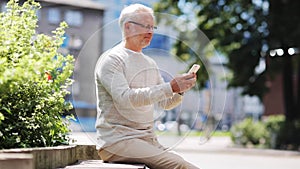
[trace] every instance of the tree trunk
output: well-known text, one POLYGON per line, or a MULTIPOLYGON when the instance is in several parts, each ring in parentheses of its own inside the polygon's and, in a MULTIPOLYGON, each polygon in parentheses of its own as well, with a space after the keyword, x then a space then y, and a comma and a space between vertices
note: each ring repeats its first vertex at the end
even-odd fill
MULTIPOLYGON (((296 99, 295 104, 296 102, 295 108, 296 118, 299 119, 300 119, 300 59, 298 58, 298 62, 297 65, 298 63, 297 68, 298 68, 297 77, 297 83, 296 81, 297 89, 297 94, 295 98, 296 99)), ((300 57, 300 55, 296 55, 295 57, 296 57, 300 57)))
POLYGON ((283 75, 283 93, 285 109, 286 120, 290 121, 294 119, 295 119, 296 115, 295 108, 295 99, 293 91, 294 91, 293 78, 293 69, 292 60, 291 56, 287 55, 284 55, 283 58, 284 62, 283 75))

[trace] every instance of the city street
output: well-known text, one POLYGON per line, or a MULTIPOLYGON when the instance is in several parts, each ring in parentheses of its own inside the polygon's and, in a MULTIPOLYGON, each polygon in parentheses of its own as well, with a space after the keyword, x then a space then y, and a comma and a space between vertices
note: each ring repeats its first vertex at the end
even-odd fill
MULTIPOLYGON (((187 160, 203 169, 299 169, 300 165, 300 152, 286 151, 273 150, 253 149, 237 148, 233 147, 231 143, 230 138, 226 137, 213 137, 206 142, 197 137, 192 137, 160 136, 159 141, 165 146, 169 147, 173 147, 175 151, 181 155, 187 160)), ((78 133, 72 133, 71 138, 77 140, 76 144, 95 144, 95 133, 78 133)))

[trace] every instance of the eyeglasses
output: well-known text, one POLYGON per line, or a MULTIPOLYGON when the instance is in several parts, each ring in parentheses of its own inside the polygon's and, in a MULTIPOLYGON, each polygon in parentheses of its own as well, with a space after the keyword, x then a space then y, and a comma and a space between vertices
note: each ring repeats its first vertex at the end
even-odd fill
POLYGON ((145 25, 143 25, 143 24, 132 21, 129 21, 127 22, 132 23, 148 30, 154 31, 153 30, 157 29, 157 26, 145 25))

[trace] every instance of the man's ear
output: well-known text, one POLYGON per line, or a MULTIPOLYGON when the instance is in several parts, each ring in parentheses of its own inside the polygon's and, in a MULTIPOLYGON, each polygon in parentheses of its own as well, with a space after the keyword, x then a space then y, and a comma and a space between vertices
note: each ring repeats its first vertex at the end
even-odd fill
POLYGON ((127 36, 131 34, 131 29, 130 31, 131 26, 128 22, 124 24, 124 29, 123 27, 125 35, 127 36))

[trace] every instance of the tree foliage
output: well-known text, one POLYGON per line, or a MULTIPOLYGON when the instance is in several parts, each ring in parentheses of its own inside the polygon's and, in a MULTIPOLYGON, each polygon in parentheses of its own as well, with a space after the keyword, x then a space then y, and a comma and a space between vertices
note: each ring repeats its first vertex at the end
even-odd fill
POLYGON ((33 0, 29 0, 20 6, 17 0, 10 0, 6 7, 6 11, 0 14, 0 97, 0 134, 0 148, 32 147, 53 146, 68 143, 67 133, 69 132, 67 123, 61 117, 62 113, 72 108, 71 103, 66 103, 64 97, 69 93, 67 87, 73 82, 70 78, 73 71, 73 64, 74 60, 72 56, 64 56, 57 51, 63 42, 64 29, 68 26, 63 22, 57 29, 53 31, 53 36, 42 34, 37 34, 36 30, 38 19, 35 13, 40 9, 40 5, 33 0))
MULTIPOLYGON (((172 1, 162 1, 155 6, 155 10, 159 12, 166 12, 177 15, 187 15, 186 22, 190 22, 196 25, 199 30, 203 31, 210 41, 210 44, 214 46, 217 50, 229 58, 228 67, 233 71, 229 78, 229 85, 233 87, 243 86, 244 94, 255 95, 259 96, 261 98, 267 90, 264 84, 265 76, 265 72, 254 72, 261 58, 261 52, 264 48, 265 41, 264 40, 267 35, 266 28, 266 19, 265 10, 262 6, 253 4, 251 1, 231 0, 214 0, 194 1, 190 0, 172 1)), ((177 42, 174 47, 178 49, 177 56, 181 57, 184 53, 188 53, 190 52, 183 47, 181 42, 177 42)), ((192 39, 193 43, 198 43, 197 39, 192 39)))
MULTIPOLYGON (((244 94, 255 95, 262 99, 269 89, 269 83, 278 73, 282 75, 283 79, 283 87, 282 91, 284 96, 285 113, 286 117, 286 129, 293 127, 293 131, 299 131, 297 125, 289 125, 289 123, 294 124, 298 124, 300 116, 300 63, 299 54, 293 55, 287 53, 290 48, 300 48, 300 23, 299 12, 300 1, 296 0, 203 0, 199 1, 189 0, 181 0, 177 1, 171 0, 162 0, 154 6, 156 11, 185 17, 187 23, 193 23, 199 29, 210 39, 210 43, 219 51, 224 55, 228 57, 228 63, 226 66, 230 69, 232 73, 229 77, 229 87, 242 87, 244 94), (277 49, 283 50, 281 55, 277 53, 277 57, 271 57, 269 54, 277 49)), ((176 55, 180 57, 190 53, 188 49, 182 46, 182 42, 178 42, 174 45, 177 50, 176 55)), ((299 140, 292 138, 292 135, 286 135, 284 144, 288 144, 299 145, 299 140)), ((194 44, 198 42, 197 39, 190 39, 194 44)), ((283 134, 287 132, 282 130, 283 134)))

